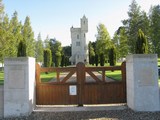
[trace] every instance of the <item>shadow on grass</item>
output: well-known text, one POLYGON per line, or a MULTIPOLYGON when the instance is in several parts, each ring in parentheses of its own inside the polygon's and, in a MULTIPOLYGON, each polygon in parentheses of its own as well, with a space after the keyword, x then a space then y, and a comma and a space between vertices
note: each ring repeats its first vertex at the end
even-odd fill
POLYGON ((106 71, 106 73, 105 73, 107 77, 108 77, 116 81, 121 81, 122 79, 121 71, 106 71))
POLYGON ((55 77, 56 79, 56 73, 54 72, 49 73, 45 74, 47 73, 41 73, 40 78, 41 78, 41 82, 48 82, 54 79, 55 77))

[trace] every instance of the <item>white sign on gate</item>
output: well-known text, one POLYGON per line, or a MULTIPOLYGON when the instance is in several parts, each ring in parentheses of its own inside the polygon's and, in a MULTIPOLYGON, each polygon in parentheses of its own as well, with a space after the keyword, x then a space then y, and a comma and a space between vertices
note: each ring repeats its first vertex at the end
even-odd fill
POLYGON ((69 94, 72 95, 77 95, 77 86, 75 85, 70 85, 69 88, 69 94))

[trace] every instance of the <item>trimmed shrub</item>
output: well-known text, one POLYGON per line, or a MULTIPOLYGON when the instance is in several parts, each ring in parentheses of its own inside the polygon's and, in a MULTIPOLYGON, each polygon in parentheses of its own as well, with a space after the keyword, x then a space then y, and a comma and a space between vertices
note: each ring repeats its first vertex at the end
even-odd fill
POLYGON ((44 67, 50 67, 51 66, 52 58, 51 50, 49 49, 45 49, 44 52, 44 67))
POLYGON ((18 48, 17 57, 26 57, 27 56, 26 53, 26 43, 25 45, 24 41, 21 40, 19 43, 18 48))
POLYGON ((110 66, 115 66, 116 64, 116 51, 115 47, 112 47, 109 51, 109 60, 110 66))
POLYGON ((140 28, 138 32, 138 37, 136 43, 136 52, 135 50, 136 54, 147 54, 148 52, 148 45, 147 40, 142 30, 140 28))
POLYGON ((104 66, 105 60, 104 54, 102 54, 104 53, 100 54, 100 65, 103 66, 104 66))

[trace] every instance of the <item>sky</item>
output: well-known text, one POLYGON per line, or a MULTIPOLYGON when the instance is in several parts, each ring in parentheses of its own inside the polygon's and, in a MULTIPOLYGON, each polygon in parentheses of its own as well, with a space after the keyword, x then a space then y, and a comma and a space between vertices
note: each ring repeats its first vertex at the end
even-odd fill
MULTIPOLYGON (((47 35, 51 38, 55 38, 62 43, 62 46, 66 46, 71 44, 70 26, 71 27, 80 27, 80 18, 82 18, 84 14, 88 19, 88 33, 86 34, 87 38, 87 41, 95 41, 96 39, 95 35, 97 34, 97 27, 99 23, 103 23, 106 27, 111 37, 112 38, 116 30, 121 26, 122 26, 122 22, 121 21, 128 18, 128 17, 127 13, 129 9, 129 5, 131 4, 132 0, 3 0, 3 3, 5 7, 5 13, 7 13, 10 19, 15 11, 19 12, 18 13, 18 18, 23 24, 26 17, 27 16, 29 16, 31 21, 31 25, 34 32, 35 38, 36 40, 39 33, 40 33, 43 40, 47 37, 47 35)), ((156 5, 160 4, 160 0, 136 0, 137 4, 141 6, 141 10, 148 12, 151 5, 156 5)))

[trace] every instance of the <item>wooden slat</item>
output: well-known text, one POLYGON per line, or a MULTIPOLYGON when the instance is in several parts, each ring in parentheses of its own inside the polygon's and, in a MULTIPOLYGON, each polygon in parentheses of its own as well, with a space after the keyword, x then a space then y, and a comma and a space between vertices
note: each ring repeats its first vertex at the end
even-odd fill
POLYGON ((36 66, 36 100, 37 98, 36 104, 39 105, 64 105, 77 104, 81 105, 86 104, 99 104, 120 103, 125 103, 126 101, 126 71, 125 64, 122 64, 122 66, 110 67, 86 67, 81 63, 76 66, 77 67, 63 68, 41 68, 38 66, 36 66), (40 78, 40 72, 57 72, 57 78, 59 78, 59 73, 64 72, 69 72, 67 76, 60 82, 45 83, 41 83, 40 78), (105 71, 107 71, 108 70, 121 70, 122 72, 122 81, 120 82, 109 82, 105 83, 105 71), (76 85, 78 94, 73 96, 69 95, 69 86, 72 85, 76 85), (85 83, 85 76, 86 72, 92 77, 96 80, 96 81, 96 83, 85 83), (66 83, 66 82, 76 71, 77 77, 77 82, 75 83, 66 83), (95 71, 102 71, 102 80, 100 79, 93 73, 95 71), (98 81, 98 83, 102 83, 101 84, 97 84, 98 81))
POLYGON ((70 72, 66 77, 65 76, 61 82, 64 83, 76 72, 74 71, 70 71, 70 72))
POLYGON ((101 83, 99 82, 104 82, 100 80, 102 79, 100 79, 94 74, 90 71, 85 71, 95 80, 97 80, 95 81, 101 83))

